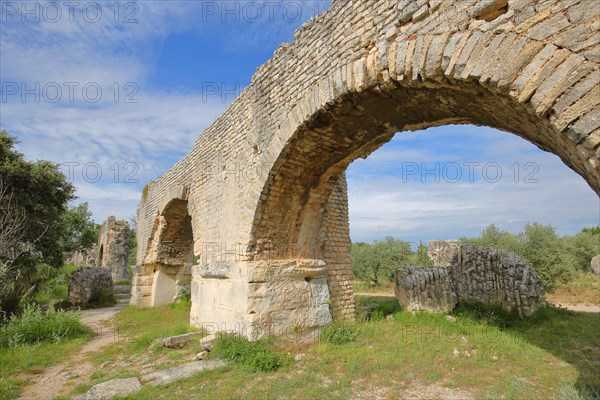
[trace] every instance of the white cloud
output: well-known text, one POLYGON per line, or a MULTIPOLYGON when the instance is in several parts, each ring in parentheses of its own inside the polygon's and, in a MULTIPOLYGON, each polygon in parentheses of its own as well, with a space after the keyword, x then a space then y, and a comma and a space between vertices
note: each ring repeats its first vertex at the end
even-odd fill
POLYGON ((47 103, 33 104, 29 103, 3 104, 1 127, 16 135, 21 142, 17 148, 29 159, 47 159, 60 164, 70 163, 62 167, 65 174, 71 172, 71 179, 77 189, 78 200, 88 202, 96 220, 100 221, 108 215, 130 215, 135 213, 142 186, 163 173, 191 149, 196 138, 225 108, 225 103, 205 103, 200 96, 157 93, 141 97, 138 104, 122 104, 106 103, 92 109, 77 106, 57 107, 47 103), (96 182, 97 169, 96 164, 100 166, 102 178, 96 182), (130 183, 135 179, 139 183, 130 183))
MULTIPOLYGON (((34 83, 97 82, 104 91, 99 103, 81 102, 81 92, 76 90, 77 101, 70 103, 66 91, 59 103, 21 101, 18 95, 1 104, 0 127, 18 136, 21 141, 19 148, 30 159, 49 159, 57 163, 79 162, 74 179, 80 201, 88 201, 97 222, 112 214, 124 219, 135 212, 142 185, 163 173, 191 148, 195 139, 224 109, 227 104, 203 102, 197 93, 158 92, 146 83, 161 52, 162 43, 173 33, 192 31, 206 35, 230 52, 249 53, 291 38, 291 31, 316 13, 328 8, 330 1, 285 2, 300 6, 301 18, 295 18, 294 5, 284 11, 283 4, 274 9, 273 20, 264 7, 262 17, 253 23, 249 8, 233 17, 226 9, 241 7, 249 2, 146 1, 137 3, 138 9, 123 9, 132 2, 100 2, 104 17, 95 24, 83 18, 82 9, 76 9, 72 23, 66 14, 55 23, 42 20, 39 24, 20 22, 20 16, 2 22, 0 34, 0 75, 3 82, 34 83), (94 161, 102 167, 103 177, 98 183, 86 182, 81 175, 83 166, 94 161), (123 84, 134 81, 138 86, 137 104, 125 104, 123 84), (123 183, 126 165, 131 162, 140 168, 134 176, 140 183, 123 183), (111 86, 116 81, 120 86, 120 99, 115 103, 111 86), (123 18, 133 10, 138 23, 124 23, 123 18), (119 179, 114 183, 115 163, 120 167, 119 179), (120 7, 117 22, 113 13, 115 3, 120 7), (206 8, 217 5, 216 12, 206 8)), ((349 170, 352 236, 358 240, 370 240, 390 234, 405 238, 454 238, 461 235, 473 234, 492 221, 515 232, 526 222, 535 220, 556 225, 561 233, 572 233, 582 226, 599 223, 599 199, 584 182, 556 158, 515 137, 486 128, 462 126, 396 135, 390 144, 363 161, 357 161, 349 170), (397 168, 401 162, 433 163, 448 162, 492 161, 500 163, 506 174, 513 162, 536 162, 539 166, 539 184, 515 184, 507 177, 497 184, 461 183, 403 182, 397 168)))
POLYGON ((409 135, 402 135, 402 144, 406 149, 396 148, 397 142, 383 147, 366 160, 359 160, 351 165, 348 172, 351 236, 355 241, 369 241, 391 235, 412 241, 436 239, 455 239, 461 236, 473 236, 489 224, 494 223, 512 232, 518 232, 526 223, 535 222, 554 225, 561 234, 574 234, 583 227, 600 224, 600 203, 597 196, 582 178, 563 164, 556 156, 542 151, 518 137, 487 128, 461 127, 442 127, 428 132, 428 141, 419 141, 425 133, 414 133, 412 144, 409 135), (498 162, 504 175, 496 184, 481 180, 452 183, 442 179, 438 184, 432 174, 423 180, 403 180, 401 173, 390 174, 390 170, 402 168, 403 157, 394 158, 394 154, 406 154, 410 154, 413 160, 430 165, 437 160, 456 159, 461 163, 467 160, 483 164, 491 160, 498 162), (524 183, 523 167, 529 161, 540 167, 535 177, 539 183, 524 183), (451 151, 444 144, 450 139, 454 142, 459 138, 464 148, 451 151), (521 173, 516 184, 514 172, 510 167, 519 162, 521 173), (386 174, 377 174, 383 164, 386 174), (378 158, 378 152, 388 153, 378 158))
POLYGON ((309 2, 286 2, 270 10, 262 6, 262 17, 248 24, 253 17, 245 2, 218 1, 85 2, 68 3, 18 2, 2 3, 0 39, 0 75, 3 85, 17 85, 17 93, 12 95, 2 88, 0 127, 18 136, 21 142, 17 148, 29 159, 47 159, 61 164, 70 163, 62 171, 73 173, 70 177, 77 188, 78 202, 88 201, 97 222, 112 214, 121 216, 134 214, 142 185, 163 173, 190 150, 196 138, 226 107, 224 103, 204 101, 198 93, 159 92, 145 83, 161 53, 162 43, 172 34, 184 31, 194 31, 210 37, 230 50, 251 52, 255 49, 274 46, 310 16, 326 8, 330 2, 316 1, 309 2), (96 91, 83 92, 83 86, 93 83, 103 91, 97 102, 89 101, 89 97, 96 99, 96 91), (23 88, 33 89, 37 82, 39 101, 33 94, 22 99, 23 88), (126 103, 124 95, 132 93, 132 89, 140 89, 132 98, 140 101, 136 104, 126 103), (132 173, 137 183, 123 183, 128 173, 132 173), (96 182, 96 164, 100 166, 102 177, 96 182), (25 7, 38 10, 31 14, 23 13, 25 7), (292 5, 300 6, 300 15, 289 14, 297 8, 292 5), (119 98, 115 99, 115 81, 119 89, 119 98), (127 82, 133 82, 137 86, 125 88, 127 82), (8 7, 18 7, 15 14, 8 7), (232 6, 238 15, 231 15, 232 6), (48 99, 59 99, 54 104, 48 99), (98 10, 101 16, 95 20, 98 10))

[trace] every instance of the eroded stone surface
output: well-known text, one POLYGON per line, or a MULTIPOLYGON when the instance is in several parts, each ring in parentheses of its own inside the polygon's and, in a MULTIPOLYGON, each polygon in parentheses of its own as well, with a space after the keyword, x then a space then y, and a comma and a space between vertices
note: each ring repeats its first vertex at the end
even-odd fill
POLYGON ((73 400, 108 400, 117 397, 123 397, 141 390, 142 386, 137 378, 129 378, 125 379, 117 379, 101 383, 92 387, 89 391, 83 394, 75 396, 73 400))
POLYGON ((170 348, 176 348, 183 347, 186 343, 195 338, 203 336, 205 334, 202 332, 192 332, 184 334, 170 337, 163 339, 163 346, 170 348))
POLYGON ((354 160, 369 155, 399 132, 450 124, 476 124, 511 132, 558 156, 600 194, 600 143, 597 139, 599 109, 593 75, 598 73, 597 0, 557 0, 457 2, 380 0, 376 1, 334 1, 331 7, 296 31, 293 42, 280 46, 269 61, 257 69, 248 88, 199 136, 192 151, 146 189, 138 211, 137 238, 137 264, 132 291, 132 304, 151 306, 156 271, 175 276, 177 291, 191 282, 192 303, 191 322, 198 326, 209 325, 218 330, 242 330, 249 336, 268 331, 279 331, 279 324, 309 326, 330 320, 327 314, 352 319, 354 314, 345 168, 354 160), (298 268, 294 274, 279 271, 307 259, 323 261, 328 274, 309 284, 298 268), (326 278, 329 296, 327 313, 321 303, 323 282, 326 278), (194 265, 190 274, 181 271, 194 265))
POLYGON ((408 266, 404 266, 397 269, 395 279, 395 291, 396 297, 404 308, 411 311, 449 312, 454 309, 457 303, 457 297, 454 292, 448 272, 445 268, 423 268, 408 266))
POLYGON ((175 367, 160 371, 155 372, 141 376, 140 380, 143 384, 147 384, 155 386, 159 385, 168 384, 178 380, 187 378, 201 372, 218 368, 224 366, 225 362, 218 360, 205 360, 193 362, 175 367))
POLYGON ((435 267, 445 268, 451 266, 460 251, 461 246, 459 241, 451 240, 430 240, 428 246, 428 256, 435 267))
POLYGON ((117 221, 115 217, 111 216, 103 223, 101 227, 97 247, 96 266, 108 269, 111 273, 114 282, 127 281, 131 279, 128 260, 129 256, 129 241, 130 231, 129 224, 125 221, 117 221))
POLYGON ((509 251, 460 245, 457 241, 432 241, 430 254, 435 268, 399 267, 396 272, 396 295, 401 305, 409 310, 442 311, 451 311, 459 301, 478 302, 486 304, 498 304, 507 310, 516 309, 521 315, 529 316, 544 304, 544 289, 540 278, 529 264, 514 253, 509 251))
POLYGON ((73 274, 69 283, 68 290, 69 301, 74 305, 85 305, 93 302, 99 298, 100 294, 104 291, 112 292, 113 284, 112 278, 110 272, 103 268, 81 268, 73 274))

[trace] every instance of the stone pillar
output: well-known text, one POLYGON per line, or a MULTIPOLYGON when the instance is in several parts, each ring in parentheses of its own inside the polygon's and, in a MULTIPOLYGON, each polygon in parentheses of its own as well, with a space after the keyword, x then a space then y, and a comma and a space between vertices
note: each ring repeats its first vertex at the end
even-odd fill
POLYGON ((114 216, 110 216, 101 226, 97 247, 96 266, 106 268, 111 271, 113 282, 125 281, 129 281, 131 278, 128 261, 129 255, 129 247, 130 229, 127 221, 117 221, 114 216))
POLYGON ((355 316, 355 307, 353 289, 353 279, 350 248, 351 246, 348 213, 348 198, 346 177, 344 172, 340 177, 337 185, 330 196, 324 214, 324 218, 320 235, 320 239, 322 250, 322 257, 328 268, 328 283, 330 294, 330 308, 334 318, 353 320, 355 316))

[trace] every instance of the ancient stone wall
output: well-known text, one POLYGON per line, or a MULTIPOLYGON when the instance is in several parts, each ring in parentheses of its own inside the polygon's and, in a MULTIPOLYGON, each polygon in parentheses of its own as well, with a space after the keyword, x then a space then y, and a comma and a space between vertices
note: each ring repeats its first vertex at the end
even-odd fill
MULTIPOLYGON (((334 1, 332 7, 297 30, 291 43, 281 45, 270 60, 257 69, 248 88, 198 137, 191 152, 148 188, 139 206, 137 227, 139 284, 134 283, 132 302, 146 306, 153 290, 148 281, 157 264, 154 251, 164 206, 184 193, 193 233, 192 321, 196 326, 211 322, 223 331, 255 321, 272 321, 271 314, 279 311, 278 302, 263 302, 259 316, 248 296, 251 285, 259 285, 263 291, 270 289, 269 282, 250 282, 255 270, 273 270, 265 279, 279 279, 281 265, 295 265, 298 270, 287 276, 299 276, 308 260, 325 262, 332 313, 351 319, 353 302, 350 280, 346 188, 338 184, 345 169, 354 159, 367 156, 399 132, 449 124, 470 124, 490 126, 513 133, 554 154, 584 178, 600 195, 600 119, 599 82, 600 40, 597 34, 600 2, 593 0, 503 0, 463 1, 419 0, 411 1, 375 0, 371 1, 334 1), (227 279, 194 274, 215 261, 219 270, 227 270, 227 279), (206 248, 222 248, 219 257, 205 257, 206 248), (319 254, 320 260, 313 260, 311 254, 319 254)), ((312 305, 321 300, 317 294, 304 297, 299 314, 321 309, 312 305)))
POLYGON ((497 303, 507 309, 516 309, 525 316, 530 315, 543 305, 545 292, 540 278, 529 263, 511 251, 483 248, 475 248, 471 246, 462 246, 458 255, 457 260, 449 269, 449 274, 459 301, 478 302, 489 304, 497 303))
POLYGON ((191 292, 191 274, 194 257, 193 250, 194 245, 192 221, 188 211, 188 191, 181 187, 177 187, 170 193, 173 197, 162 203, 155 219, 147 251, 142 263, 133 267, 134 275, 132 293, 132 303, 141 306, 156 306, 172 302, 179 297, 191 292))
POLYGON ((396 269, 395 282, 395 291, 396 297, 404 308, 411 311, 448 312, 454 309, 457 303, 457 296, 452 286, 452 282, 447 269, 434 267, 432 268, 408 266, 403 266, 396 269))
POLYGON ((114 216, 111 216, 101 225, 98 242, 96 248, 97 253, 96 258, 96 266, 105 268, 111 271, 112 278, 114 282, 129 281, 131 277, 128 260, 129 256, 129 249, 130 231, 129 224, 125 221, 117 221, 114 216))
POLYGON ((458 302, 475 302, 487 304, 497 304, 508 310, 517 310, 521 315, 529 316, 544 304, 544 289, 540 278, 529 264, 514 253, 509 251, 460 245, 455 241, 433 241, 429 243, 434 250, 429 253, 433 255, 434 268, 399 267, 396 272, 396 295, 401 305, 410 310, 451 311, 458 302), (447 259, 452 260, 448 266, 447 259))

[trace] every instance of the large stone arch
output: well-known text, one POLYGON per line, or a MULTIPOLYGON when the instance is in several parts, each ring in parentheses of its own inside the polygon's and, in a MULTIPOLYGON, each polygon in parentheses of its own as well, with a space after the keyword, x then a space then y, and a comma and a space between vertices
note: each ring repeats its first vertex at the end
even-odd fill
POLYGON ((445 2, 438 0, 404 2, 381 0, 361 2, 334 1, 332 8, 297 30, 293 43, 282 45, 268 62, 258 69, 251 84, 197 140, 192 151, 150 187, 138 211, 138 262, 142 263, 152 231, 152 217, 166 193, 182 185, 190 187, 188 207, 193 222, 194 250, 199 262, 192 268, 192 323, 220 330, 242 330, 249 338, 290 330, 313 333, 333 316, 352 318, 354 308, 350 267, 347 198, 344 170, 353 159, 367 156, 398 132, 454 123, 485 125, 511 132, 558 156, 600 195, 600 42, 596 33, 600 18, 600 4, 594 0, 505 1, 497 0, 445 2))

